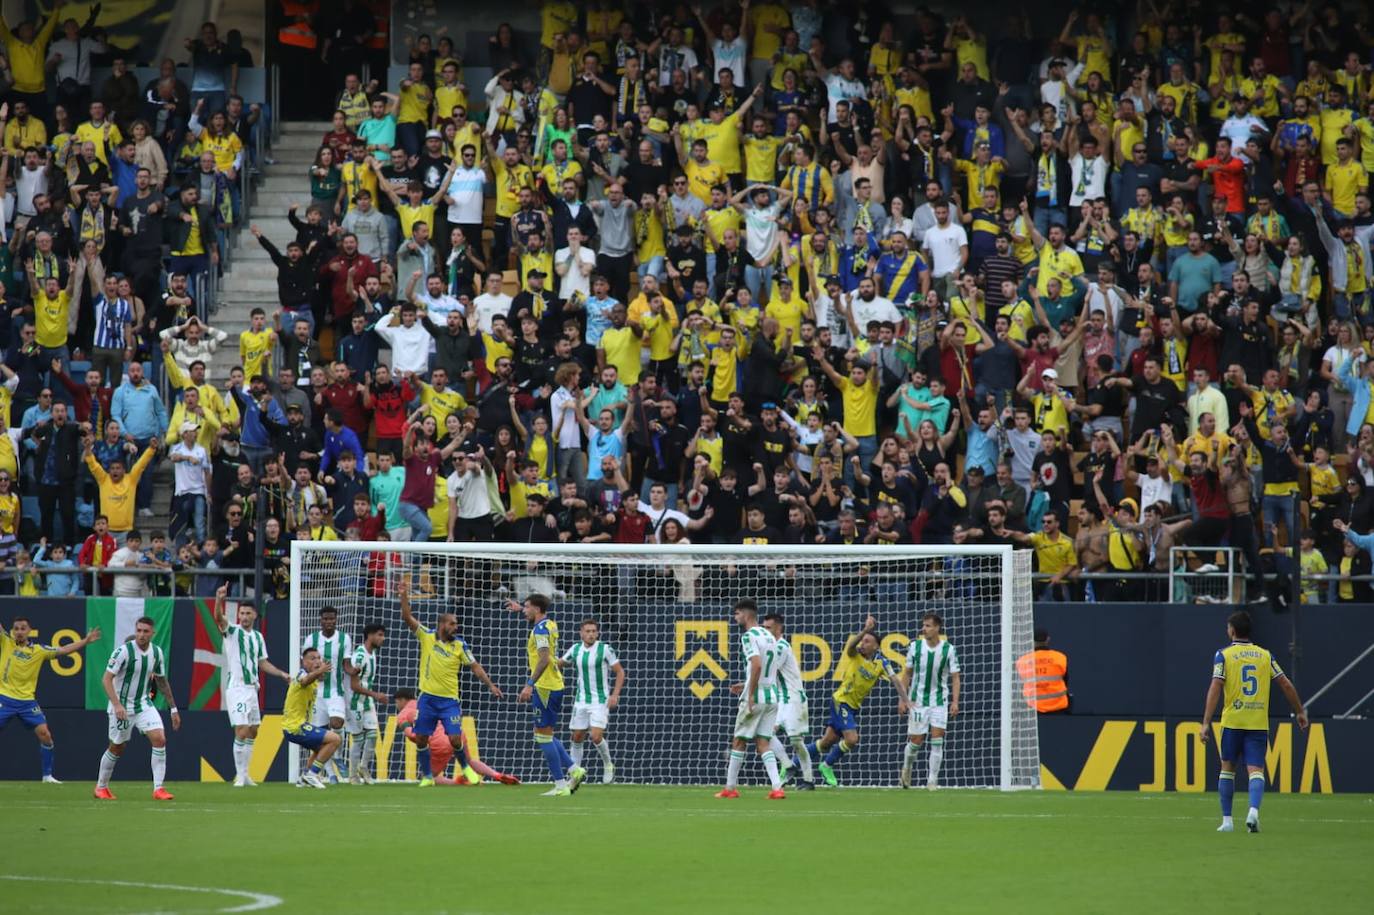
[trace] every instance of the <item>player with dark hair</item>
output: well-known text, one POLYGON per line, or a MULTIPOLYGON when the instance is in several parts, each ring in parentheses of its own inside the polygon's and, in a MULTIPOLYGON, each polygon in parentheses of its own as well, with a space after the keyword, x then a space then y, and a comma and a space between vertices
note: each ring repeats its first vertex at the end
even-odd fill
POLYGON ((522 612, 526 621, 533 625, 526 646, 530 674, 518 697, 518 701, 531 703, 534 714, 534 742, 544 756, 554 782, 553 788, 544 796, 569 796, 576 792, 586 778, 586 770, 576 763, 554 732, 561 709, 564 683, 557 659, 558 624, 548 616, 549 600, 544 594, 532 593, 521 604, 510 600, 507 607, 513 612, 522 612))
POLYGON ((944 736, 950 719, 957 716, 961 682, 961 670, 957 653, 943 631, 943 618, 933 610, 923 614, 921 636, 909 645, 901 680, 899 711, 908 715, 908 741, 905 747, 900 776, 901 787, 909 788, 911 784, 911 770, 928 733, 930 737, 927 789, 936 790, 943 753, 944 736))
POLYGON ((32 627, 28 617, 18 616, 13 619, 8 633, 0 629, 0 732, 16 717, 34 733, 39 743, 43 783, 60 784, 53 774, 54 748, 52 736, 44 715, 35 698, 37 682, 42 669, 49 660, 79 651, 100 637, 100 628, 94 628, 81 639, 58 648, 31 642, 29 638, 32 627))
POLYGON ((902 686, 893 663, 880 653, 881 642, 876 633, 876 619, 869 614, 861 631, 847 638, 841 663, 843 671, 840 685, 833 694, 826 729, 822 738, 807 747, 811 755, 824 757, 818 767, 826 784, 834 788, 838 783, 833 768, 844 755, 852 751, 858 744, 857 712, 879 679, 887 679, 901 695, 902 686))
POLYGON ((283 706, 282 730, 286 740, 311 751, 305 770, 297 785, 325 789, 326 785, 321 777, 324 773, 324 765, 341 745, 342 741, 337 732, 310 723, 317 695, 316 683, 331 672, 332 664, 324 660, 316 648, 306 647, 301 656, 301 669, 291 680, 283 706))
POLYGON ((1295 713, 1299 727, 1305 730, 1309 723, 1305 708, 1295 688, 1269 652, 1250 641, 1252 622, 1248 612, 1240 610, 1228 616, 1227 631, 1231 644, 1217 651, 1214 660, 1212 678, 1206 698, 1200 738, 1204 744, 1210 741, 1212 720, 1219 701, 1223 702, 1219 753, 1221 770, 1218 785, 1222 817, 1218 832, 1233 832, 1232 807, 1235 790, 1235 771, 1237 762, 1243 759, 1248 771, 1249 808, 1245 822, 1249 832, 1259 833, 1259 811, 1265 787, 1265 769, 1268 740, 1269 696, 1271 681, 1278 684, 1295 713))
POLYGON ((733 611, 734 622, 741 627, 741 657, 745 664, 746 674, 745 682, 731 687, 741 697, 733 732, 725 788, 716 794, 716 798, 739 798, 738 779, 751 740, 765 766, 771 787, 768 799, 785 799, 778 761, 770 745, 777 723, 778 700, 777 671, 780 652, 776 640, 768 630, 758 625, 758 608, 755 600, 743 599, 735 603, 733 611))
POLYGON ((145 734, 151 746, 151 763, 155 800, 172 800, 173 796, 164 787, 166 768, 166 743, 163 722, 153 700, 158 692, 167 698, 174 731, 180 729, 181 719, 167 680, 168 664, 163 648, 151 643, 156 630, 152 617, 143 616, 136 621, 133 636, 112 651, 102 678, 102 687, 108 699, 109 745, 101 759, 94 797, 103 800, 116 799, 108 787, 116 764, 122 756, 135 728, 145 734))
POLYGON ((348 698, 346 717, 346 729, 350 739, 349 780, 351 784, 370 784, 374 781, 371 772, 379 729, 376 703, 389 703, 390 696, 371 687, 377 678, 378 654, 386 637, 385 626, 374 622, 365 626, 363 639, 344 662, 351 693, 348 698))
POLYGON ((576 674, 577 683, 570 726, 573 743, 571 757, 574 765, 580 766, 588 735, 602 762, 602 784, 612 784, 615 769, 605 735, 610 711, 617 707, 626 679, 625 671, 613 647, 600 640, 599 622, 590 618, 583 621, 579 628, 581 639, 570 647, 559 660, 560 666, 569 666, 576 674), (614 685, 610 686, 612 672, 614 676, 614 685))

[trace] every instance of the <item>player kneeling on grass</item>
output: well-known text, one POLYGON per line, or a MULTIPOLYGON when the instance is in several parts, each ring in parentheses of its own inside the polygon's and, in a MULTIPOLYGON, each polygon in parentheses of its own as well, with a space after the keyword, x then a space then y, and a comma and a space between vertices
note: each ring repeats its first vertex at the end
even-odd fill
POLYGON ((282 729, 286 740, 311 751, 305 771, 300 777, 298 785, 324 789, 326 785, 322 778, 325 765, 343 743, 337 732, 310 723, 316 699, 318 681, 331 672, 333 666, 323 660, 318 650, 306 647, 301 657, 301 670, 291 681, 283 707, 282 729))
POLYGON ((1232 808, 1235 789, 1235 770, 1237 762, 1243 758, 1248 772, 1249 809, 1245 823, 1249 832, 1259 833, 1259 810, 1264 793, 1269 721, 1269 697, 1271 681, 1278 684, 1294 711, 1300 728, 1305 730, 1309 723, 1305 708, 1295 688, 1269 652, 1250 641, 1252 620, 1247 611, 1235 611, 1228 617, 1227 632, 1232 644, 1217 651, 1214 658, 1213 677, 1206 697, 1200 739, 1205 744, 1211 740, 1211 723, 1219 700, 1224 700, 1221 722, 1219 793, 1222 817, 1218 832, 1233 832, 1232 808))
POLYGON ((570 753, 574 765, 581 767, 587 735, 603 762, 602 784, 612 784, 615 769, 605 735, 610 711, 617 707, 626 679, 625 671, 613 648, 599 639, 599 625, 596 620, 586 619, 580 625, 581 641, 570 647, 559 660, 560 666, 569 666, 576 672, 577 684, 570 725, 573 744, 570 753), (611 671, 615 677, 613 686, 608 690, 611 671))
POLYGON ((153 702, 153 685, 169 703, 173 730, 179 730, 181 719, 167 681, 167 664, 165 654, 161 648, 151 643, 155 632, 154 620, 145 616, 136 621, 133 638, 117 647, 110 656, 101 683, 108 700, 109 745, 100 762, 99 775, 94 795, 97 799, 115 800, 108 786, 116 764, 122 756, 135 727, 144 734, 151 745, 151 761, 153 780, 153 799, 170 801, 174 796, 164 789, 166 766, 166 742, 162 719, 153 702))
POLYGON ((365 625, 363 641, 355 649, 344 665, 349 678, 351 693, 347 701, 346 728, 350 738, 349 780, 351 784, 370 784, 374 781, 371 773, 378 735, 377 703, 388 703, 391 697, 371 688, 377 676, 377 656, 386 637, 385 627, 378 622, 365 625))
POLYGON ((857 712, 879 679, 889 680, 901 695, 902 687, 893 664, 880 653, 880 641, 876 633, 876 619, 869 614, 861 631, 847 639, 842 663, 845 669, 839 688, 833 693, 826 730, 821 739, 807 747, 811 755, 824 757, 818 767, 827 785, 834 787, 838 784, 833 768, 843 757, 858 745, 857 712))
MULTIPOLYGON (((461 786, 480 784, 481 778, 472 781, 460 771, 454 779, 446 775, 448 765, 454 755, 454 749, 441 721, 436 722, 434 731, 428 738, 428 771, 421 772, 421 777, 431 777, 436 785, 461 786)), ((413 724, 418 716, 418 707, 414 691, 404 688, 396 690, 395 700, 398 711, 397 724, 406 739, 414 741, 413 724)), ((460 728, 458 734, 460 745, 465 752, 468 767, 479 776, 510 785, 519 785, 520 781, 516 776, 502 773, 485 764, 467 748, 466 735, 460 728)))
POLYGON ((961 681, 959 660, 953 646, 943 634, 943 618, 931 610, 923 615, 921 637, 910 644, 901 677, 902 685, 899 711, 908 715, 908 737, 900 773, 900 783, 903 788, 910 788, 912 768, 929 733, 930 737, 927 788, 933 790, 937 787, 939 769, 942 761, 944 738, 949 719, 957 716, 961 681))
POLYGON ((738 780, 749 742, 753 741, 766 769, 772 789, 768 799, 785 799, 777 760, 769 745, 777 726, 778 692, 776 676, 781 652, 772 633, 758 625, 758 608, 754 601, 745 598, 734 605, 734 620, 744 631, 741 637, 742 656, 746 667, 746 682, 732 686, 731 691, 741 696, 728 763, 725 788, 716 794, 716 798, 739 798, 738 780))

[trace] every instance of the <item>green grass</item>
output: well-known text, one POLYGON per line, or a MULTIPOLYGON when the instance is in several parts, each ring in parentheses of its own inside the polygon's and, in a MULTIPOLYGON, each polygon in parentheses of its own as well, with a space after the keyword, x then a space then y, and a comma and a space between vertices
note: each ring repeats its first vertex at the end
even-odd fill
POLYGON ((1261 835, 1214 833, 1218 817, 1215 795, 1099 793, 848 790, 793 793, 783 802, 768 802, 756 786, 737 801, 715 800, 710 789, 588 785, 573 798, 542 798, 542 786, 419 789, 414 786, 332 787, 324 793, 271 784, 251 791, 198 783, 171 785, 176 802, 154 803, 145 782, 114 784, 120 801, 102 804, 90 798, 90 784, 0 783, 0 912, 226 912, 251 903, 250 897, 108 884, 117 881, 235 890, 281 898, 274 911, 510 913, 820 912, 875 907, 882 910, 1081 912, 1133 911, 1368 912, 1374 885, 1374 796, 1267 796, 1261 835))

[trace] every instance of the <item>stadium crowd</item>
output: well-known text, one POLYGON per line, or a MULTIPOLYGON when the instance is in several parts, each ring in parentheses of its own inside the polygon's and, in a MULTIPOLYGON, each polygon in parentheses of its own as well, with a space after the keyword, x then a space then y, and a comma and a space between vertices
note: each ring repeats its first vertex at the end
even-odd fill
MULTIPOLYGON (((541 35, 527 43, 503 23, 478 59, 462 60, 449 36, 412 38, 405 79, 341 72, 327 131, 290 212, 295 238, 256 237, 278 268, 279 302, 254 313, 226 387, 205 384, 205 366, 229 336, 187 316, 185 274, 211 267, 188 250, 185 226, 231 225, 236 201, 204 202, 239 162, 216 142, 253 116, 223 90, 224 114, 188 95, 179 116, 204 149, 190 184, 170 198, 136 189, 166 204, 172 274, 154 319, 119 317, 125 294, 101 247, 106 223, 124 234, 124 256, 141 251, 96 185, 102 142, 81 147, 69 216, 34 215, 52 233, 13 232, 37 312, 14 311, 19 337, 5 360, 21 442, 0 479, 0 559, 25 569, 146 562, 231 570, 265 559, 272 591, 285 596, 290 538, 781 544, 1006 543, 1033 550, 1045 594, 1061 599, 1163 599, 1175 544, 1199 567, 1223 544, 1241 553, 1257 599, 1267 571, 1300 578, 1303 600, 1366 601, 1374 534, 1374 273, 1369 175, 1374 168, 1374 46, 1369 7, 1303 4, 1248 14, 1145 2, 1119 18, 1075 11, 1057 28, 1014 14, 989 35, 964 16, 893 18, 877 4, 590 5, 543 3, 541 35), (164 449, 176 469, 173 529, 147 552, 134 540, 134 492, 164 449), (38 494, 43 556, 20 547, 16 488, 38 494), (163 404, 124 344, 154 348, 180 399, 163 404), (69 324, 91 342, 92 372, 79 384, 61 373, 69 324), (98 495, 99 517, 76 557, 72 499, 85 488, 98 495)), ((327 25, 301 14, 295 34, 361 36, 373 28, 362 4, 344 4, 327 25)), ((75 138, 113 136, 98 102, 75 138)), ((142 578, 113 575, 113 588, 144 588, 142 578)), ((8 171, 22 198, 29 163, 8 171)), ((198 256, 214 259, 215 237, 206 232, 198 256)))

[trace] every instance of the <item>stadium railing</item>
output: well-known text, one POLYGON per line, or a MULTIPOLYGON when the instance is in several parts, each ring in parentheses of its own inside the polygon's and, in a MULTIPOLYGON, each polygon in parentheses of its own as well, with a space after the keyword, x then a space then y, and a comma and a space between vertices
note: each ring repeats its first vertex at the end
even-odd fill
MULTIPOLYGON (((31 574, 37 577, 41 583, 45 575, 67 575, 80 574, 82 581, 83 590, 81 594, 64 596, 112 596, 112 592, 102 592, 98 585, 100 577, 108 575, 137 575, 146 578, 174 579, 181 576, 196 578, 210 577, 232 582, 231 593, 240 596, 251 593, 255 569, 206 569, 197 567, 175 570, 145 568, 127 569, 115 569, 105 566, 79 566, 70 568, 17 570, 10 566, 0 571, 0 581, 15 582, 17 592, 19 580, 31 574)), ((49 598, 45 593, 33 595, 4 594, 4 600, 32 598, 49 598)))

